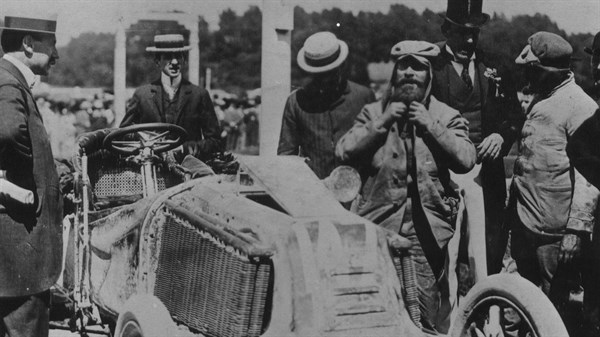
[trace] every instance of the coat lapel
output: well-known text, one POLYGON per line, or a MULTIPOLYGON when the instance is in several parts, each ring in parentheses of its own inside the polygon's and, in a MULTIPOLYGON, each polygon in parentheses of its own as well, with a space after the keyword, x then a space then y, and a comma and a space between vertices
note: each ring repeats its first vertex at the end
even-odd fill
POLYGON ((477 57, 476 60, 476 66, 477 74, 476 74, 478 78, 480 86, 480 92, 482 111, 484 106, 486 106, 486 102, 488 98, 489 92, 488 93, 489 87, 489 82, 485 76, 486 67, 477 57))
POLYGON ((441 75, 441 79, 438 83, 442 83, 441 89, 442 97, 450 97, 450 71, 454 71, 451 61, 452 57, 446 50, 445 43, 441 47, 441 53, 443 60, 443 67, 438 75, 441 75))
POLYGON ((7 71, 16 78, 19 82, 21 86, 27 93, 29 102, 24 102, 34 108, 34 110, 41 120, 41 116, 38 109, 32 94, 31 90, 28 85, 25 78, 15 65, 5 59, 0 58, 0 66, 7 71))
POLYGON ((181 116, 182 116, 190 100, 192 92, 192 87, 191 83, 183 79, 180 86, 179 98, 177 104, 177 114, 175 118, 174 122, 179 125, 181 116))
POLYGON ((165 114, 163 110, 162 97, 162 93, 163 91, 161 85, 160 80, 153 83, 152 84, 151 93, 152 91, 152 96, 157 114, 160 118, 160 121, 164 123, 166 120, 165 114))
POLYGON ((24 89, 25 88, 31 95, 31 92, 27 83, 24 77, 17 67, 15 66, 10 62, 3 58, 0 58, 0 67, 4 68, 6 70, 18 80, 24 89))

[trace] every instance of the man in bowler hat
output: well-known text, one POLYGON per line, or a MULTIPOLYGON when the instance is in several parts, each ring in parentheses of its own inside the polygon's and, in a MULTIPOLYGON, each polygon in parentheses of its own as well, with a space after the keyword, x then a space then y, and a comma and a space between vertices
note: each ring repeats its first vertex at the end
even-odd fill
POLYGON ((503 212, 506 196, 506 187, 503 157, 507 155, 521 128, 523 120, 516 92, 509 78, 508 74, 492 66, 482 51, 477 49, 480 30, 489 20, 489 15, 482 12, 482 0, 448 0, 447 9, 441 29, 447 41, 438 43, 441 52, 434 64, 432 95, 441 101, 458 110, 469 123, 469 137, 476 147, 478 163, 472 171, 464 175, 453 175, 453 179, 464 191, 464 197, 471 245, 469 255, 478 261, 475 265, 488 267, 471 271, 478 280, 489 274, 497 273, 501 270, 508 234, 503 228, 503 212), (482 256, 474 251, 473 245, 482 245, 486 243, 487 257, 482 256))
POLYGON ((55 45, 56 18, 35 18, 6 16, 2 28, 1 45, 5 54, 0 61, 0 149, 0 170, 6 171, 6 180, 34 193, 34 204, 21 204, 7 201, 0 205, 0 336, 29 336, 33 337, 48 336, 49 324, 50 287, 57 281, 61 269, 62 251, 62 199, 59 191, 59 181, 48 137, 31 90, 40 75, 46 75, 59 57, 55 45))
POLYGON ((278 155, 298 155, 308 158, 307 164, 321 180, 326 178, 339 163, 334 154, 336 144, 342 135, 352 127, 355 118, 363 106, 375 100, 374 94, 370 89, 347 80, 344 70, 344 66, 349 53, 347 44, 330 32, 319 32, 312 35, 307 39, 297 55, 297 64, 310 78, 310 83, 290 94, 285 105, 278 148, 278 155))
POLYGON ((160 78, 152 83, 138 88, 127 106, 126 113, 120 127, 143 123, 153 123, 158 122, 174 124, 184 128, 188 134, 188 139, 183 146, 183 153, 204 160, 210 159, 214 153, 222 151, 223 144, 220 135, 221 131, 209 93, 205 90, 191 83, 182 77, 181 71, 186 60, 186 54, 192 47, 185 45, 183 36, 179 34, 166 34, 154 36, 154 46, 147 47, 146 51, 153 54, 155 63, 160 70, 160 78))

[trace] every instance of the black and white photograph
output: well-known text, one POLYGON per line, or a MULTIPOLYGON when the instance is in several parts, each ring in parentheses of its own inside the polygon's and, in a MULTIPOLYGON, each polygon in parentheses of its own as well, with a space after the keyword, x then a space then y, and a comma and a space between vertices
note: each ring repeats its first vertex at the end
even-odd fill
POLYGON ((0 0, 0 337, 434 337, 600 337, 600 140, 600 1, 596 0, 23 0, 0 0))

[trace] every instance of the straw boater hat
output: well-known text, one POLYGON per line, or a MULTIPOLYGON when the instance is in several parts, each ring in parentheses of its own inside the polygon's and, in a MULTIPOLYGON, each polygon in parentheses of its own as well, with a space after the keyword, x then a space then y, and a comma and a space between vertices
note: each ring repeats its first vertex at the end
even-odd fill
POLYGON ((183 35, 179 34, 167 34, 165 35, 156 35, 154 38, 154 46, 147 47, 146 50, 148 52, 160 53, 161 52, 183 52, 188 51, 192 48, 185 44, 183 35))
POLYGON ((348 47, 346 43, 340 40, 331 32, 319 32, 310 36, 305 42, 303 46, 298 53, 297 58, 298 66, 303 70, 309 73, 323 73, 334 69, 340 66, 346 59, 348 55, 348 47))
POLYGON ((482 0, 448 0, 447 5, 447 11, 445 15, 440 16, 450 23, 467 28, 478 28, 484 25, 489 21, 490 17, 487 13, 482 13, 482 0))
POLYGON ((42 33, 55 34, 56 30, 57 18, 57 14, 48 14, 46 17, 40 18, 20 17, 16 16, 5 16, 4 22, 4 26, 0 27, 1 31, 20 31, 38 33, 42 33))

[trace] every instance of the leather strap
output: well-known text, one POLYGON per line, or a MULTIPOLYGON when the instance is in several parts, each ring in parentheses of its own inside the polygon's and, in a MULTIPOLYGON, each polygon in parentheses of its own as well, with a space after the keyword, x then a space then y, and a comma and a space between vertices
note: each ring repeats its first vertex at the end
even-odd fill
POLYGON ((408 138, 404 142, 406 148, 407 158, 407 171, 412 180, 408 185, 408 194, 412 202, 412 213, 413 223, 417 237, 421 245, 427 260, 438 282, 442 279, 445 273, 445 268, 447 253, 440 248, 431 228, 430 224, 423 207, 418 189, 418 184, 417 163, 416 156, 414 152, 415 140, 415 133, 414 126, 410 123, 406 123, 405 127, 407 128, 408 138))

